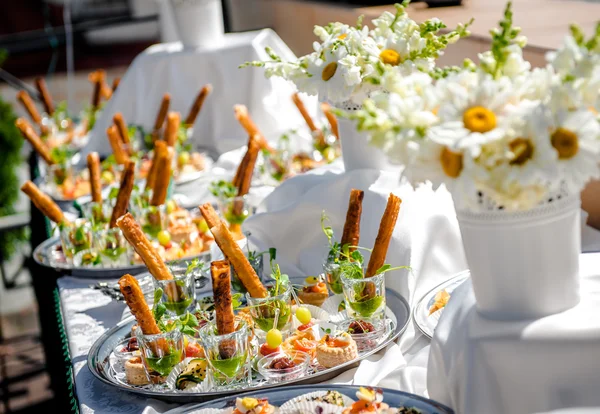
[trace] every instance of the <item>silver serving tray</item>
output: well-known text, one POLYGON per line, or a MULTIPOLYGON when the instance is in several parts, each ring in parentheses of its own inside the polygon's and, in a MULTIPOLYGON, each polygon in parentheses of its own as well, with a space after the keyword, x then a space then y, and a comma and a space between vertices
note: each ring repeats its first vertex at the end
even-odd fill
MULTIPOLYGON (((62 274, 80 278, 93 279, 98 279, 119 278, 128 273, 134 275, 147 271, 146 267, 143 263, 128 266, 107 268, 79 267, 75 267, 70 264, 52 261, 50 259, 60 244, 60 239, 56 236, 43 242, 34 250, 33 257, 36 262, 40 265, 57 271, 62 274)), ((210 261, 210 250, 197 255, 183 258, 176 261, 189 260, 196 258, 204 259, 206 261, 210 261)))
MULTIPOLYGON (((109 358, 116 345, 125 338, 130 336, 131 328, 136 321, 132 317, 122 321, 114 327, 105 332, 92 346, 88 355, 88 367, 94 376, 101 381, 118 389, 145 396, 171 402, 186 403, 207 401, 226 396, 240 393, 240 390, 233 390, 198 393, 167 391, 158 391, 126 385, 119 382, 110 375, 110 367, 109 358)), ((275 384, 260 383, 255 387, 250 387, 243 390, 245 392, 259 389, 261 390, 295 384, 311 384, 318 383, 332 379, 348 369, 358 366, 360 361, 379 351, 398 338, 406 329, 411 318, 410 306, 404 298, 394 291, 386 290, 386 305, 396 318, 397 323, 389 337, 374 349, 364 353, 357 359, 333 368, 327 369, 306 377, 275 384)))
POLYGON ((419 301, 413 310, 413 319, 417 327, 424 335, 430 339, 432 338, 436 327, 443 312, 444 308, 435 312, 431 315, 429 315, 429 309, 433 306, 435 295, 439 292, 444 289, 450 294, 467 279, 470 277, 470 272, 466 270, 452 276, 449 280, 448 280, 438 285, 425 294, 419 301))

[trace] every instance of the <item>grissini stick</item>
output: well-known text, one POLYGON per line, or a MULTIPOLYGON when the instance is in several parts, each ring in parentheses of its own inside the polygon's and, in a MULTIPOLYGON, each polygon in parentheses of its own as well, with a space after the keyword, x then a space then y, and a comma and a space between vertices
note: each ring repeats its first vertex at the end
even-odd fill
MULTIPOLYGON (((126 274, 118 280, 120 290, 123 295, 127 305, 135 318, 141 332, 145 335, 156 335, 161 333, 161 332, 148 305, 145 300, 143 293, 136 278, 128 274, 126 274)), ((169 353, 169 348, 167 342, 163 339, 159 339, 149 344, 155 355, 164 355, 169 353)))
POLYGON ((122 165, 126 165, 130 160, 129 156, 126 151, 121 140, 120 134, 115 125, 111 125, 107 130, 107 136, 111 147, 115 156, 116 164, 122 165))
POLYGON ((122 143, 125 144, 128 149, 128 152, 131 152, 130 144, 130 140, 127 126, 125 121, 121 112, 117 112, 113 117, 113 121, 119 132, 121 139, 122 143))
POLYGON ((51 155, 51 151, 50 150, 35 131, 29 122, 23 118, 18 118, 15 122, 15 124, 20 131, 24 138, 30 143, 33 148, 44 160, 48 165, 52 165, 55 163, 51 155))
POLYGON ((113 80, 112 86, 113 94, 116 91, 120 83, 121 79, 120 77, 115 77, 113 80))
MULTIPOLYGON (((232 184, 235 188, 239 188, 242 175, 245 170, 245 166, 247 165, 249 156, 248 150, 247 150, 239 164, 236 170, 236 172, 233 179, 232 180, 232 184)), ((250 148, 250 141, 254 139, 251 135, 248 141, 247 147, 250 148)))
MULTIPOLYGON (((238 198, 248 194, 251 185, 252 177, 260 148, 257 140, 255 137, 251 137, 248 144, 247 156, 244 157, 246 162, 242 166, 243 169, 240 176, 238 186, 238 198)), ((232 213, 237 216, 241 215, 244 207, 244 200, 234 200, 232 208, 232 213)), ((241 224, 231 224, 230 230, 237 234, 241 234, 241 224)))
POLYGON ((91 191, 92 201, 98 203, 102 203, 102 194, 101 173, 101 169, 99 156, 97 152, 90 152, 87 157, 87 164, 89 172, 90 178, 91 191))
POLYGON ((45 80, 41 77, 37 77, 35 80, 36 86, 41 96, 43 105, 47 114, 51 116, 54 112, 54 107, 52 99, 47 87, 45 80))
POLYGON ((229 261, 224 260, 212 262, 210 267, 211 271, 213 295, 215 303, 215 307, 217 331, 219 335, 225 335, 235 332, 234 314, 232 302, 231 288, 230 267, 229 261))
POLYGON ((174 147, 177 141, 177 134, 179 129, 180 123, 180 114, 177 112, 169 112, 167 116, 167 124, 165 130, 164 136, 168 146, 170 147, 174 147))
POLYGON ((35 124, 41 125, 42 121, 41 115, 39 113, 30 95, 24 90, 22 90, 17 93, 17 98, 21 103, 29 115, 32 120, 35 124))
POLYGON ((104 70, 98 70, 91 73, 87 78, 92 82, 94 87, 93 91, 91 105, 92 103, 92 108, 97 109, 99 108, 100 102, 102 95, 102 89, 105 82, 105 78, 106 74, 104 70))
POLYGON ((312 133, 317 144, 321 147, 325 145, 325 138, 321 130, 318 129, 309 113, 306 108, 298 93, 294 93, 292 96, 292 99, 308 126, 312 133))
POLYGON ((105 100, 110 100, 112 97, 113 91, 112 89, 108 84, 104 78, 104 81, 101 87, 101 98, 103 98, 105 100))
POLYGON ((166 118, 168 111, 170 103, 171 98, 169 94, 165 93, 162 100, 155 122, 154 127, 154 131, 159 131, 162 127, 166 118))
POLYGON ((26 181, 21 188, 21 189, 31 200, 36 207, 47 217, 52 221, 58 224, 67 224, 70 222, 65 218, 61 209, 50 197, 45 194, 31 181, 26 181))
POLYGON ((365 277, 371 277, 384 265, 389 245, 397 219, 402 201, 400 198, 390 193, 384 213, 381 220, 379 229, 367 268, 365 277))
POLYGON ((174 151, 170 148, 167 148, 167 151, 156 160, 157 163, 155 181, 153 188, 152 197, 150 204, 154 206, 158 206, 163 204, 166 202, 168 189, 171 178, 171 165, 174 151))
POLYGON ((212 85, 208 84, 201 89, 192 106, 189 113, 185 119, 184 124, 188 127, 192 127, 194 124, 200 112, 207 97, 212 91, 212 85))
POLYGON ((126 165, 122 175, 119 189, 116 201, 112 211, 109 226, 111 228, 117 227, 117 219, 126 213, 134 183, 135 173, 135 162, 131 161, 126 165))
MULTIPOLYGON (((233 267, 241 282, 252 297, 257 298, 265 298, 268 294, 266 289, 262 283, 243 252, 223 222, 219 219, 215 226, 210 228, 217 244, 233 267)), ((205 203, 200 210, 208 224, 213 221, 213 217, 216 213, 210 203, 205 203)))
POLYGON ((234 105, 234 112, 235 116, 238 121, 246 131, 249 136, 258 136, 261 148, 269 152, 273 152, 275 151, 268 143, 256 125, 251 118, 249 114, 246 106, 242 105, 234 105))
POLYGON ((214 209, 210 203, 206 203, 198 207, 207 224, 209 228, 218 226, 222 222, 218 214, 214 209))
POLYGON ((354 251, 359 242, 360 232, 360 225, 362 210, 362 203, 364 196, 364 192, 356 189, 352 189, 350 195, 346 219, 340 244, 344 248, 347 244, 349 247, 348 253, 354 251))
POLYGON ((139 327, 144 335, 151 335, 160 334, 161 332, 153 316, 151 311, 146 302, 142 291, 136 278, 128 274, 126 274, 119 279, 119 286, 126 302, 136 320, 139 327))
POLYGON ((162 259, 150 242, 139 225, 129 212, 117 219, 117 225, 122 231, 124 236, 137 253, 141 258, 154 278, 158 280, 170 280, 174 278, 162 259))
POLYGON ((158 159, 162 156, 166 156, 160 154, 166 154, 167 150, 167 146, 165 141, 160 140, 155 142, 153 155, 150 167, 146 179, 146 184, 145 189, 153 189, 155 184, 156 176, 156 171, 158 164, 158 159))
POLYGON ((332 133, 336 138, 338 140, 340 139, 339 132, 337 117, 332 113, 330 104, 325 103, 321 103, 321 108, 327 119, 330 125, 332 133))

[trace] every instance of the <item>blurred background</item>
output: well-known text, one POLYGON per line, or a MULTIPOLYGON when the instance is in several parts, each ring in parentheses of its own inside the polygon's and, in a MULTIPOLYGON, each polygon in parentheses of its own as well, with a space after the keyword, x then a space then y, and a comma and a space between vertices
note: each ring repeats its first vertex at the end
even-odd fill
MULTIPOLYGON (((67 412, 60 409, 71 400, 73 391, 65 380, 70 364, 65 364, 64 334, 54 308, 55 276, 36 268, 31 257, 31 247, 40 242, 30 238, 29 203, 20 195, 19 187, 29 176, 28 149, 14 125, 15 118, 24 114, 22 107, 16 104, 16 93, 23 83, 31 86, 35 76, 44 76, 55 101, 67 100, 71 111, 77 114, 89 101, 93 90, 87 76, 93 70, 104 69, 110 81, 123 75, 135 57, 153 43, 177 41, 177 27, 168 11, 168 0, 4 0, 0 21, 0 275, 0 413, 19 412, 67 412)), ((368 21, 385 9, 392 9, 392 0, 222 0, 225 32, 241 32, 268 27, 273 28, 297 56, 311 51, 314 25, 337 21, 352 23, 361 15, 368 21)), ((526 57, 535 65, 542 65, 545 52, 558 46, 570 21, 578 21, 585 29, 593 26, 599 15, 597 5, 577 0, 517 0, 514 7, 517 24, 523 26, 531 45, 526 51, 526 57)), ((498 20, 506 0, 430 0, 411 4, 411 17, 418 21, 440 16, 450 27, 475 17, 472 37, 451 48, 440 64, 458 64, 466 57, 473 58, 488 47, 488 29, 498 20)), ((587 194, 587 205, 600 206, 600 187, 597 183, 587 194)), ((596 226, 600 228, 600 214, 596 214, 596 226)))

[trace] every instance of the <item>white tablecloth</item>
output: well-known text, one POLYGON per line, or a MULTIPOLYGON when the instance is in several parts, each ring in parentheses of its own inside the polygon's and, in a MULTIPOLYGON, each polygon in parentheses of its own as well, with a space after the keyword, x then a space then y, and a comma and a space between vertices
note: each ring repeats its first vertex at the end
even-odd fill
MULTIPOLYGON (((265 79, 263 70, 253 68, 239 69, 238 66, 246 61, 269 59, 264 50, 265 46, 269 46, 285 60, 293 59, 294 55, 276 33, 268 28, 260 31, 226 34, 223 45, 213 48, 187 49, 178 42, 153 45, 136 57, 124 76, 115 94, 105 107, 94 128, 86 151, 97 151, 103 154, 109 153, 110 149, 105 132, 116 112, 120 111, 129 124, 141 125, 148 131, 152 128, 164 93, 171 93, 170 110, 178 111, 185 117, 201 87, 210 82, 214 90, 207 99, 195 124, 192 140, 196 148, 220 154, 244 145, 247 141, 247 135, 235 119, 233 113, 233 105, 238 104, 246 105, 252 117, 263 133, 270 139, 276 139, 282 131, 304 124, 302 119, 290 98, 294 90, 293 85, 281 79, 265 79)), ((306 104, 311 112, 316 112, 316 99, 307 99, 306 104)))
POLYGON ((546 412, 573 407, 595 407, 593 412, 600 412, 600 361, 598 354, 600 337, 600 253, 581 254, 582 294, 581 304, 570 310, 534 321, 512 322, 492 321, 479 316, 475 308, 475 300, 470 279, 455 290, 443 314, 432 341, 428 375, 428 389, 431 397, 454 408, 459 413, 513 414, 546 412))

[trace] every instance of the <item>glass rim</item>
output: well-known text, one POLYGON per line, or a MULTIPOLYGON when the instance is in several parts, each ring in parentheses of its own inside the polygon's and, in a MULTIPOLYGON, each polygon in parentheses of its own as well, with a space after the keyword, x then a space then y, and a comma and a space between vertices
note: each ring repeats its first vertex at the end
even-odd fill
POLYGON ((307 368, 310 363, 312 359, 310 354, 299 350, 293 350, 295 351, 285 352, 281 351, 264 356, 260 358, 257 362, 257 367, 259 371, 262 375, 262 371, 272 375, 274 374, 278 376, 280 375, 293 374, 301 372, 307 368), (267 361, 271 362, 278 357, 287 357, 291 359, 295 359, 294 356, 298 356, 303 358, 302 362, 297 364, 289 371, 283 372, 283 370, 279 370, 270 368, 264 366, 267 361))
POLYGON ((230 339, 234 339, 236 336, 243 335, 250 336, 250 331, 248 325, 243 319, 238 319, 237 329, 232 333, 220 335, 216 331, 217 326, 215 321, 208 322, 205 326, 201 328, 199 332, 204 334, 197 338, 201 341, 207 338, 218 338, 219 341, 230 339))
POLYGON ((271 300, 285 300, 285 296, 291 296, 293 287, 291 283, 289 283, 286 285, 286 290, 278 295, 274 296, 270 295, 264 298, 255 298, 251 296, 249 292, 246 292, 246 299, 257 304, 266 303, 270 301, 271 300))
POLYGON ((177 339, 175 338, 178 334, 183 339, 183 333, 177 329, 173 329, 173 330, 156 334, 150 334, 148 335, 143 333, 139 327, 138 328, 135 335, 137 339, 146 342, 152 342, 161 339, 177 339))
MULTIPOLYGON (((340 272, 340 278, 341 278, 343 282, 347 282, 351 284, 370 282, 376 283, 385 280, 385 273, 383 273, 369 277, 364 277, 359 279, 355 278, 351 278, 347 276, 344 272, 340 272)), ((363 268, 363 276, 365 270, 363 268)))

